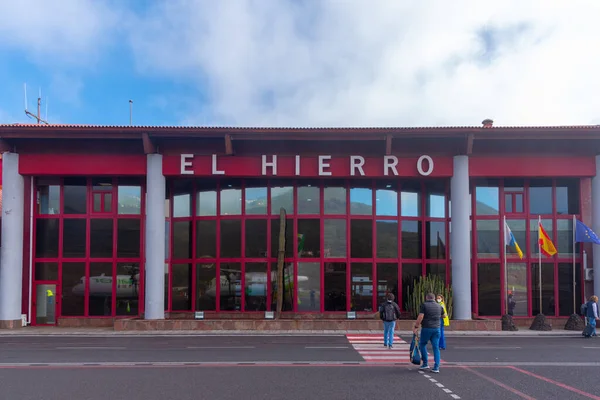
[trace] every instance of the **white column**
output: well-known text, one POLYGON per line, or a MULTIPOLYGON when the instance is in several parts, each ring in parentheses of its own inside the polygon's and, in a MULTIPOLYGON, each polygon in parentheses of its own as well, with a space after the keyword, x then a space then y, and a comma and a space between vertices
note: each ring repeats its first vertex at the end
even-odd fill
POLYGON ((471 320, 471 310, 471 265, 470 232, 469 225, 470 221, 469 210, 469 179, 468 156, 454 156, 453 165, 453 175, 451 179, 451 239, 453 304, 453 319, 462 320, 471 320))
POLYGON ((162 168, 162 154, 147 154, 147 189, 146 212, 145 239, 145 310, 144 319, 164 319, 164 290, 165 234, 165 211, 164 207, 166 186, 162 168))
POLYGON ((24 179, 19 173, 19 155, 15 153, 5 152, 2 157, 2 183, 3 197, 1 230, 2 234, 2 240, 0 252, 0 327, 20 327, 21 313, 21 308, 23 257, 24 201, 24 179))
MULTIPOLYGON (((592 230, 597 233, 600 232, 600 155, 595 156, 596 168, 596 172, 595 176, 592 180, 592 230)), ((593 291, 592 295, 598 296, 600 293, 600 247, 597 245, 593 245, 593 272, 594 276, 593 285, 593 291)))

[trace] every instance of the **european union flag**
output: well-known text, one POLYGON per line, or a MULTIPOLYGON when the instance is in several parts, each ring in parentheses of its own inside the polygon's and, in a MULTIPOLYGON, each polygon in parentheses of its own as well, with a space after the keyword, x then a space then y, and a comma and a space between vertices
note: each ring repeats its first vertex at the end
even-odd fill
POLYGON ((576 242, 588 242, 598 244, 600 244, 600 239, 593 230, 578 220, 576 220, 576 224, 575 239, 576 242))

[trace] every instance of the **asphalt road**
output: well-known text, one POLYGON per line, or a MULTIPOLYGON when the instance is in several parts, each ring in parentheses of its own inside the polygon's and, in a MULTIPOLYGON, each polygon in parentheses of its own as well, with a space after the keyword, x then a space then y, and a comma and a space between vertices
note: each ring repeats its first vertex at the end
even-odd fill
POLYGON ((212 398, 221 400, 230 399, 361 399, 384 398, 469 399, 600 399, 600 390, 596 390, 597 372, 600 362, 600 339, 586 339, 575 337, 458 337, 448 338, 448 349, 442 352, 443 365, 439 374, 418 372, 416 366, 406 364, 384 365, 365 361, 344 336, 285 336, 275 337, 243 336, 199 337, 0 337, 0 398, 62 400, 66 398, 97 400, 110 398, 155 400, 212 398))

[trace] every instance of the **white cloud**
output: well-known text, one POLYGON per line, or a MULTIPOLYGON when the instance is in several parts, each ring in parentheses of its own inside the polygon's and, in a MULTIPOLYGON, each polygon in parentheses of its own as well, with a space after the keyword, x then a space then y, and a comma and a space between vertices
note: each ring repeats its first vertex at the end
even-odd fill
POLYGON ((600 42, 600 28, 596 20, 600 12, 600 3, 594 0, 561 3, 510 1, 495 3, 476 1, 427 1, 416 3, 384 0, 362 1, 352 0, 268 2, 262 0, 203 2, 171 0, 149 10, 132 24, 131 41, 140 71, 191 83, 199 88, 208 88, 210 104, 197 107, 198 122, 209 120, 238 125, 358 126, 478 124, 486 117, 492 117, 498 125, 580 124, 597 122, 600 116, 600 58, 596 55, 600 42))

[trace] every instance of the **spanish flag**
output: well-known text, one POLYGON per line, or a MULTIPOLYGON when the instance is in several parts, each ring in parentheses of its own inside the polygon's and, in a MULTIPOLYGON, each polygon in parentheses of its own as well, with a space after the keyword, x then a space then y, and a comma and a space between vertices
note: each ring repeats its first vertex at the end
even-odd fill
POLYGON ((554 245, 550 239, 542 225, 540 220, 538 223, 538 240, 541 253, 548 257, 551 257, 557 253, 557 251, 554 245))

